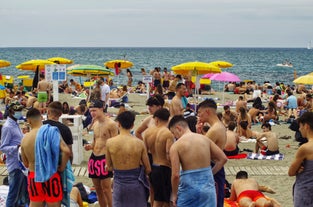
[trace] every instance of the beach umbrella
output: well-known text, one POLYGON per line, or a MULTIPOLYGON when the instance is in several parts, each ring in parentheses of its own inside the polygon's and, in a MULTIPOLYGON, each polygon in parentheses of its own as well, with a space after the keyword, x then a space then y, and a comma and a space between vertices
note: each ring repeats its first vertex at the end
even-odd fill
MULTIPOLYGON (((184 63, 174 66, 171 68, 174 73, 183 75, 187 75, 191 76, 191 75, 196 77, 196 80, 195 94, 198 94, 198 90, 200 85, 198 75, 209 73, 220 73, 221 71, 222 70, 218 67, 208 63, 202 62, 187 62, 185 63, 184 63)), ((198 101, 196 100, 195 102, 197 103, 198 101)))
MULTIPOLYGON (((212 82, 212 80, 222 82, 239 82, 241 81, 239 77, 236 75, 232 73, 226 72, 220 72, 222 73, 211 74, 207 74, 201 77, 204 78, 209 78, 212 82)), ((224 101, 224 88, 223 90, 223 103, 224 101)))
POLYGON ((236 75, 232 73, 223 71, 224 72, 213 74, 211 73, 203 75, 202 78, 209 78, 211 80, 226 82, 239 82, 241 81, 239 77, 236 75))
POLYGON ((25 79, 29 78, 29 75, 21 75, 16 78, 20 79, 25 79))
POLYGON ((108 75, 113 76, 114 74, 111 70, 101 66, 95 65, 79 65, 75 67, 72 67, 67 73, 71 75, 78 76, 101 76, 108 75))
POLYGON ((211 62, 208 64, 212 64, 220 68, 228 68, 233 66, 233 64, 229 62, 223 61, 215 61, 211 62))
POLYGON ((11 65, 12 64, 8 61, 4 60, 0 60, 0 68, 7 67, 11 65))
POLYGON ((309 85, 313 85, 313 72, 311 73, 310 73, 306 75, 301 76, 294 80, 293 82, 296 84, 302 84, 309 85))
POLYGON ((66 58, 60 57, 53 57, 46 60, 53 62, 57 64, 72 64, 73 62, 74 61, 66 58))
POLYGON ((124 69, 129 68, 133 66, 133 63, 129 61, 125 60, 111 60, 106 62, 105 61, 104 66, 108 68, 115 69, 116 67, 116 66, 120 69, 124 69))
MULTIPOLYGON (((200 78, 199 83, 205 85, 210 85, 211 84, 211 80, 209 79, 204 78, 200 78)), ((195 83, 196 81, 196 77, 194 76, 192 76, 192 82, 195 83)))
POLYGON ((23 70, 36 71, 37 68, 41 71, 45 70, 45 65, 54 64, 56 63, 46 60, 41 59, 37 59, 35 60, 30 60, 22 63, 16 66, 16 68, 21 69, 19 70, 23 70))

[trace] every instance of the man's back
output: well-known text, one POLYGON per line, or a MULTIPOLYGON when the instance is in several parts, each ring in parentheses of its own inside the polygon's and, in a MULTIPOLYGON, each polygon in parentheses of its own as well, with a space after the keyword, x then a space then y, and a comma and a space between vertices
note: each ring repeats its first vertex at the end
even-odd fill
POLYGON ((169 150, 172 145, 174 141, 174 138, 172 134, 167 127, 159 127, 156 135, 155 144, 155 153, 153 157, 153 163, 159 165, 164 165, 170 167, 169 152, 169 150))
POLYGON ((248 190, 253 190, 257 191, 259 190, 259 186, 256 180, 251 178, 246 178, 248 179, 238 179, 234 180, 233 184, 232 184, 235 190, 237 198, 239 196, 241 192, 248 190))
MULTIPOLYGON (((35 170, 35 145, 37 133, 39 129, 34 129, 36 130, 32 130, 28 133, 24 135, 26 136, 22 139, 21 147, 22 151, 26 158, 28 163, 28 166, 27 166, 31 172, 34 172, 35 170)), ((24 158, 23 160, 25 160, 24 158)))
POLYGON ((170 112, 171 116, 179 115, 183 115, 183 108, 181 98, 176 95, 175 95, 172 100, 170 104, 170 112))
POLYGON ((118 136, 108 139, 107 144, 108 151, 107 155, 109 160, 111 159, 113 164, 113 168, 119 170, 127 170, 134 169, 139 167, 141 163, 143 154, 143 153, 147 152, 145 150, 144 143, 139 139, 130 135, 118 135, 118 136))
POLYGON ((156 126, 151 126, 153 127, 148 128, 145 131, 143 138, 145 145, 147 149, 148 153, 151 153, 153 157, 154 155, 155 157, 155 145, 158 129, 156 126))
POLYGON ((239 141, 239 137, 237 133, 233 131, 229 130, 228 129, 226 133, 227 137, 226 142, 224 149, 224 150, 229 151, 235 150, 239 141))
POLYGON ((204 136, 199 134, 200 135, 194 136, 197 134, 193 133, 189 133, 184 135, 178 140, 172 146, 173 149, 177 150, 178 154, 182 167, 183 170, 188 170, 204 168, 210 166, 211 157, 210 150, 211 141, 204 136))

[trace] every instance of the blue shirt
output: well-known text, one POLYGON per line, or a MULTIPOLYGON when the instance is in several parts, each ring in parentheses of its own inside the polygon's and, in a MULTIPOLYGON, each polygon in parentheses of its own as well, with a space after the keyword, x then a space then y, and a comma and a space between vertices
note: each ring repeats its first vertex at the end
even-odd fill
POLYGON ((287 100, 287 108, 290 109, 297 109, 298 105, 297 104, 297 98, 293 95, 292 95, 288 97, 287 100))
POLYGON ((18 123, 9 117, 8 117, 4 125, 3 126, 1 136, 1 141, 0 150, 4 153, 5 153, 7 157, 6 162, 7 169, 9 173, 16 169, 21 169, 18 158, 18 147, 21 143, 22 137, 23 139, 23 135, 18 123))

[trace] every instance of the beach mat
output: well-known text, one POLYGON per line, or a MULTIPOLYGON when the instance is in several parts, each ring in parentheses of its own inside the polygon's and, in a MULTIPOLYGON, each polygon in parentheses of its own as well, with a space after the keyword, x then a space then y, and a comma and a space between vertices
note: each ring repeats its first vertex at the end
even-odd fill
POLYGON ((224 207, 239 207, 239 204, 235 201, 231 201, 226 198, 224 200, 224 207))
POLYGON ((247 159, 260 160, 283 160, 284 158, 284 154, 278 153, 280 154, 270 155, 264 155, 257 153, 248 153, 247 158, 247 159))
POLYGON ((247 154, 245 153, 241 153, 233 156, 227 156, 228 159, 243 159, 247 157, 247 154))

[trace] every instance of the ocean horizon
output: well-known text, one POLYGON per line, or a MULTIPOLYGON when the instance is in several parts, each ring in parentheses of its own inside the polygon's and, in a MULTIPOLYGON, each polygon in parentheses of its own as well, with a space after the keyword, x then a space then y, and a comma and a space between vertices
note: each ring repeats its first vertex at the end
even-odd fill
MULTIPOLYGON (((91 64, 104 66, 104 62, 115 59, 125 59, 134 63, 134 67, 130 68, 134 76, 134 83, 141 80, 140 69, 144 67, 148 73, 153 67, 170 68, 181 63, 193 61, 211 62, 218 60, 230 62, 235 66, 224 70, 238 75, 241 80, 254 80, 261 85, 265 81, 270 81, 271 83, 280 82, 291 85, 294 78, 294 70, 299 77, 313 71, 313 51, 306 48, 286 48, 264 47, 0 47, 0 59, 4 59, 11 62, 11 66, 6 68, 1 68, 2 75, 10 75, 16 77, 19 75, 28 75, 32 76, 34 73, 30 71, 22 71, 15 68, 15 66, 23 62, 33 59, 46 59, 57 56, 68 58, 73 60, 75 64, 91 64), (293 64, 293 68, 285 67, 276 66, 287 60, 293 64)), ((119 78, 119 82, 126 80, 124 69, 119 78)), ((69 76, 68 79, 73 78, 83 82, 85 78, 73 77, 69 76)), ((117 80, 116 76, 113 80, 117 80)))

